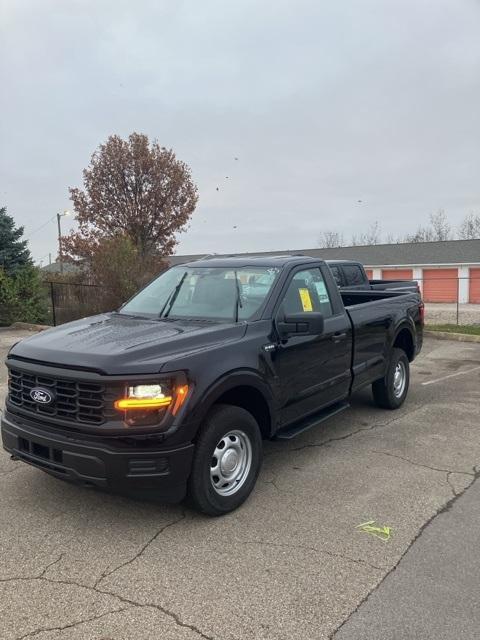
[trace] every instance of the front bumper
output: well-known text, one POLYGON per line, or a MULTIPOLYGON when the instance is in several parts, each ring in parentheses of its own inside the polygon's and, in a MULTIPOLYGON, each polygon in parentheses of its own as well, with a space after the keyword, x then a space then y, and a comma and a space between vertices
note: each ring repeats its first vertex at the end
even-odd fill
POLYGON ((111 439, 98 442, 81 439, 77 436, 59 434, 37 426, 31 425, 8 413, 2 415, 1 430, 4 449, 16 458, 34 466, 54 476, 87 486, 96 486, 113 492, 144 494, 169 502, 178 502, 184 498, 193 455, 193 444, 161 449, 156 446, 149 446, 147 441, 140 441, 129 444, 119 440, 111 439))

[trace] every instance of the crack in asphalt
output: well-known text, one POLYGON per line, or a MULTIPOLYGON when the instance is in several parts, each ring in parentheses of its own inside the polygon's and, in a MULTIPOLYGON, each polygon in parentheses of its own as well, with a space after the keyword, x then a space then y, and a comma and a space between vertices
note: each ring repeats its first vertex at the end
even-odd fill
POLYGON ((155 540, 167 529, 177 524, 186 518, 186 514, 183 509, 181 517, 168 523, 162 527, 145 543, 142 546, 137 553, 127 560, 121 563, 109 571, 104 571, 94 584, 95 589, 105 578, 114 574, 115 572, 132 563, 140 557, 155 540))
POLYGON ((31 638, 44 632, 55 631, 62 631, 66 629, 70 629, 89 622, 98 620, 111 614, 120 612, 124 611, 128 609, 128 607, 121 607, 123 608, 116 609, 97 615, 93 616, 89 618, 79 620, 62 626, 48 627, 44 627, 36 629, 21 636, 19 636, 14 640, 23 640, 27 638, 31 638))
MULTIPOLYGON (((71 580, 48 578, 44 576, 38 575, 29 577, 13 577, 5 579, 1 579, 0 582, 26 582, 41 581, 56 585, 63 585, 72 586, 102 595, 110 596, 131 607, 142 608, 148 608, 157 610, 173 620, 177 626, 188 629, 195 633, 205 640, 215 640, 214 637, 206 634, 193 624, 188 623, 182 620, 178 614, 156 603, 144 602, 139 602, 126 597, 115 592, 84 584, 71 580)), ((16 638, 15 640, 21 640, 33 634, 55 629, 40 629, 22 636, 16 638)), ((70 624, 63 627, 59 627, 58 630, 81 624, 85 622, 89 622, 92 619, 84 619, 70 624)), ((129 608, 127 607, 111 610, 98 617, 122 611, 129 608)))
POLYGON ((310 448, 318 448, 323 447, 331 443, 348 439, 360 433, 374 430, 380 428, 384 428, 417 412, 425 408, 421 405, 403 413, 403 414, 383 423, 376 423, 367 427, 362 427, 341 436, 331 438, 319 443, 308 443, 296 448, 291 449, 290 451, 295 452, 310 448))
POLYGON ((12 581, 30 581, 42 579, 44 578, 46 573, 51 567, 55 565, 62 560, 65 554, 63 552, 59 557, 45 566, 37 575, 31 576, 15 576, 7 578, 0 578, 0 583, 6 583, 12 581))
POLYGON ((453 473, 461 475, 466 475, 472 477, 474 476, 474 472, 461 471, 449 469, 435 467, 422 463, 417 462, 409 459, 409 458, 388 452, 376 450, 370 450, 371 454, 372 453, 393 457, 406 462, 414 466, 416 466, 430 470, 449 474, 453 473))
POLYGON ((141 603, 130 599, 112 592, 95 589, 98 593, 101 593, 115 597, 121 601, 129 604, 132 606, 140 608, 152 608, 159 611, 173 620, 177 626, 189 629, 205 640, 215 640, 213 636, 205 635, 196 625, 188 623, 182 620, 178 614, 156 603, 141 603))
MULTIPOLYGON (((446 474, 446 481, 450 487, 454 496, 457 496, 458 494, 453 484, 451 483, 450 478, 451 474, 457 472, 448 471, 446 474)), ((472 474, 467 474, 470 475, 472 474)))
MULTIPOLYGON (((0 579, 0 583, 15 582, 43 581, 53 584, 60 584, 74 586, 94 592, 99 595, 107 595, 117 599, 124 604, 128 604, 130 607, 147 608, 152 608, 159 611, 173 620, 176 625, 190 630, 206 640, 214 640, 214 638, 203 633, 197 626, 183 621, 178 614, 156 603, 144 603, 136 601, 109 590, 98 587, 102 580, 138 559, 146 550, 166 529, 171 527, 185 519, 187 514, 183 511, 182 516, 166 524, 153 535, 140 549, 133 557, 117 566, 110 571, 102 574, 92 587, 73 580, 57 579, 46 577, 46 573, 51 567, 60 562, 64 555, 63 553, 55 560, 47 565, 38 575, 13 577, 0 579)), ((97 618, 81 620, 63 627, 56 627, 49 629, 40 629, 15 639, 16 640, 21 640, 44 631, 55 630, 60 630, 74 626, 97 618)), ((113 610, 103 614, 114 613, 124 610, 125 608, 113 610)))
POLYGON ((59 563, 63 558, 65 554, 61 553, 59 557, 55 560, 46 566, 41 573, 40 573, 38 577, 40 578, 44 577, 49 569, 53 566, 59 563))
POLYGON ((370 450, 371 453, 392 457, 408 463, 408 464, 436 472, 445 473, 446 475, 446 482, 449 486, 454 497, 459 495, 454 486, 450 480, 450 476, 453 474, 464 475, 471 477, 475 477, 476 467, 473 468, 472 472, 463 471, 440 468, 417 462, 403 456, 402 456, 388 452, 375 450, 370 450))
POLYGON ((457 500, 480 478, 480 470, 477 470, 477 466, 474 466, 472 473, 462 472, 472 477, 472 481, 460 492, 455 493, 443 506, 436 510, 432 516, 421 526, 412 541, 407 546, 396 563, 368 593, 357 605, 343 621, 329 636, 329 640, 333 640, 339 631, 352 617, 369 598, 383 583, 393 571, 395 571, 403 559, 415 543, 421 536, 427 527, 439 516, 443 513, 449 511, 457 500))
POLYGON ((376 565, 367 561, 351 557, 343 554, 304 545, 291 544, 285 543, 276 543, 268 541, 260 541, 254 540, 250 541, 246 540, 247 541, 241 541, 240 544, 266 546, 277 548, 300 549, 323 554, 357 564, 360 564, 376 570, 382 571, 388 569, 388 567, 376 565))
POLYGON ((263 482, 266 484, 271 484, 276 490, 276 491, 280 493, 281 492, 279 488, 274 479, 270 479, 272 480, 264 480, 263 482))
MULTIPOLYGON (((319 443, 307 443, 299 447, 286 450, 290 452, 295 452, 310 448, 321 448, 335 442, 346 440, 362 432, 368 432, 380 428, 385 428, 398 421, 423 409, 423 405, 415 407, 392 419, 381 423, 374 423, 373 425, 365 426, 338 437, 333 437, 319 443)), ((272 484, 280 493, 280 490, 276 483, 275 477, 270 480, 263 480, 267 484, 272 484)), ((267 453, 266 458, 279 452, 279 451, 272 451, 267 453)))

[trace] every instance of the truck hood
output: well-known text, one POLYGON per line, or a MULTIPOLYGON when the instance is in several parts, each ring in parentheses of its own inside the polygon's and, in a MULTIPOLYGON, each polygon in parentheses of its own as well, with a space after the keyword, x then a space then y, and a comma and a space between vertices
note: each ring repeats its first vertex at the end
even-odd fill
POLYGON ((198 322, 185 320, 154 320, 112 313, 86 318, 50 329, 23 340, 15 345, 9 353, 9 357, 25 358, 47 364, 94 370, 109 375, 123 375, 156 373, 172 358, 207 349, 240 339, 246 331, 246 323, 236 323, 198 322))

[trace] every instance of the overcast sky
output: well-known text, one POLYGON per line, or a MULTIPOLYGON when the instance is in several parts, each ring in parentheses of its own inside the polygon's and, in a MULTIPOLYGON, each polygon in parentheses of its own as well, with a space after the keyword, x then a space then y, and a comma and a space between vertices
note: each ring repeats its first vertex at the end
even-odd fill
POLYGON ((68 186, 81 186, 82 172, 95 148, 110 135, 142 131, 169 148, 190 165, 201 196, 189 231, 181 235, 177 253, 235 252, 315 247, 323 229, 343 231, 347 239, 378 219, 384 233, 404 234, 427 220, 429 213, 443 207, 454 225, 470 211, 480 212, 480 0, 338 0, 326 2, 299 0, 168 0, 0 0, 1 115, 0 120, 0 201, 26 230, 36 260, 56 252, 56 225, 48 219, 69 206, 68 186))

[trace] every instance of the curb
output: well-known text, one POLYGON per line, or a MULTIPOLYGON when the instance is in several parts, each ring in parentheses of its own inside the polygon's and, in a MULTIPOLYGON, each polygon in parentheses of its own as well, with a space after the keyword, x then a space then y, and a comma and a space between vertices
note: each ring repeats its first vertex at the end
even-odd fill
POLYGON ((53 327, 50 326, 24 322, 16 322, 11 325, 11 327, 9 328, 16 329, 34 331, 39 332, 53 327))
POLYGON ((442 340, 450 340, 463 342, 467 342, 480 343, 480 335, 474 335, 457 333, 453 333, 441 331, 434 331, 424 330, 424 336, 427 337, 434 338, 442 340))

